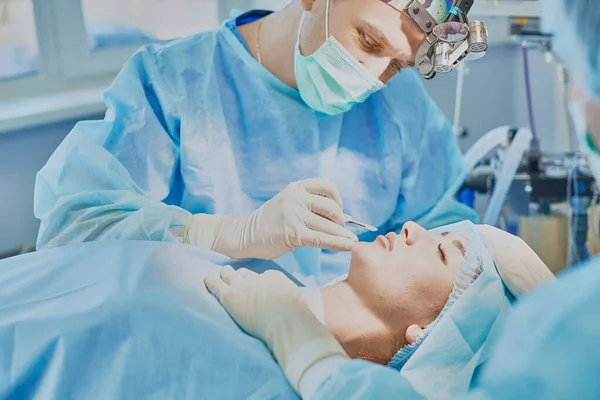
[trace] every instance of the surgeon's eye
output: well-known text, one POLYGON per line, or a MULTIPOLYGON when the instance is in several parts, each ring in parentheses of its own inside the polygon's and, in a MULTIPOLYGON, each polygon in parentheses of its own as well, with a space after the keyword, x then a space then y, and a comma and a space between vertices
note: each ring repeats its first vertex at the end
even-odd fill
POLYGON ((359 32, 359 39, 365 51, 372 53, 375 53, 380 51, 380 44, 365 32, 361 30, 359 32))
POLYGON ((390 69, 394 72, 398 72, 403 68, 401 64, 399 62, 395 61, 391 62, 393 63, 390 63, 390 69))

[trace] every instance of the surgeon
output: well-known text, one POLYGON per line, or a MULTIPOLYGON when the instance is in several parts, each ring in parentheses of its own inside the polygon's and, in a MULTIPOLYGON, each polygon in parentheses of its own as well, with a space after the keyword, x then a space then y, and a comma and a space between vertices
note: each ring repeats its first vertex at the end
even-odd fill
MULTIPOLYGON (((600 324, 598 314, 600 303, 600 259, 596 258, 586 265, 563 274, 558 281, 537 290, 519 304, 501 332, 492 358, 474 373, 469 393, 462 394, 468 400, 513 399, 600 399, 600 351, 600 324)), ((285 335, 286 322, 309 317, 302 302, 287 301, 285 312, 262 316, 263 305, 272 305, 291 298, 289 291, 285 294, 269 282, 270 276, 258 275, 248 279, 241 279, 217 291, 223 304, 242 327, 269 343, 278 343, 278 347, 270 346, 273 352, 284 367, 287 356, 297 351, 304 355, 302 372, 293 369, 286 374, 304 399, 414 399, 437 398, 417 389, 407 377, 388 368, 362 361, 349 360, 343 352, 326 351, 331 335, 319 329, 305 329, 285 335), (268 320, 269 324, 256 325, 257 320, 268 320), (255 290, 259 282, 262 290, 255 290), (237 302, 242 297, 246 303, 237 302)), ((543 22, 546 30, 553 34, 554 51, 568 66, 576 81, 571 109, 583 152, 587 155, 592 173, 600 180, 600 8, 595 0, 543 0, 543 22)), ((509 283, 527 282, 533 276, 531 267, 500 245, 495 251, 513 260, 514 272, 509 283)), ((421 349, 417 349, 413 357, 417 357, 421 349)), ((447 343, 451 345, 462 343, 458 341, 447 343)))
MULTIPOLYGON (((418 73, 411 69, 426 35, 412 19, 384 0, 296 0, 280 12, 251 11, 225 23, 221 28, 167 44, 145 46, 130 59, 104 96, 108 109, 105 120, 78 123, 36 177, 35 214, 41 221, 37 245, 38 249, 107 238, 183 242, 235 258, 275 259, 304 246, 341 252, 351 250, 360 235, 363 240, 375 239, 364 231, 345 228, 346 214, 379 228, 384 233, 398 230, 409 219, 429 228, 476 217, 473 211, 454 200, 465 174, 462 156, 448 121, 427 94, 418 73)), ((317 251, 294 252, 291 257, 303 265, 347 266, 349 257, 339 261, 334 253, 317 251)), ((426 5, 439 23, 445 20, 450 13, 449 0, 426 1, 426 5)))

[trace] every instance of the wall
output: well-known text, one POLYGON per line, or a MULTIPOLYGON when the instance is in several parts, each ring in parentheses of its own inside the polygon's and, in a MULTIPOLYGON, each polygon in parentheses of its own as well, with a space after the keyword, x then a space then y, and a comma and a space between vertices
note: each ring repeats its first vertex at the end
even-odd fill
MULTIPOLYGON (((459 141, 464 152, 483 134, 499 126, 510 125, 517 127, 529 127, 529 122, 526 104, 522 56, 520 46, 504 45, 489 50, 485 58, 469 63, 464 81, 463 104, 460 125, 468 129, 469 135, 459 141)), ((543 151, 556 152, 565 150, 565 144, 561 121, 562 116, 559 111, 557 69, 555 65, 546 63, 544 54, 532 49, 529 54, 531 83, 534 107, 534 118, 543 151)), ((425 82, 429 92, 438 103, 445 114, 452 122, 454 113, 457 73, 453 72, 446 75, 438 75, 434 80, 425 82)))
POLYGON ((218 0, 131 0, 126 1, 118 0, 82 0, 82 7, 86 25, 94 31, 127 27, 135 29, 159 40, 168 40, 193 34, 202 31, 215 28, 219 26, 218 12, 219 8, 218 0))
MULTIPOLYGON (((549 152, 556 152, 565 151, 567 147, 568 136, 567 132, 568 128, 566 124, 569 118, 562 104, 563 89, 559 82, 558 66, 547 62, 544 54, 538 51, 529 50, 528 54, 530 69, 530 77, 535 127, 540 140, 542 151, 549 152)), ((523 57, 519 48, 518 56, 514 58, 515 68, 515 85, 513 89, 513 112, 516 120, 525 123, 529 122, 524 81, 523 57)))
POLYGON ((45 163, 54 150, 74 125, 76 121, 67 121, 59 123, 0 135, 0 254, 10 251, 35 241, 39 224, 33 215, 33 197, 35 176, 37 172, 45 163))
MULTIPOLYGON (((463 151, 469 148, 475 140, 485 133, 498 126, 516 123, 512 106, 515 81, 515 76, 512 59, 514 55, 514 48, 507 46, 501 46, 489 51, 485 58, 466 64, 461 115, 461 126, 467 129, 468 136, 460 140, 463 151)), ((426 82, 426 87, 448 118, 452 121, 454 114, 457 74, 454 70, 451 74, 437 76, 432 80, 426 82)))

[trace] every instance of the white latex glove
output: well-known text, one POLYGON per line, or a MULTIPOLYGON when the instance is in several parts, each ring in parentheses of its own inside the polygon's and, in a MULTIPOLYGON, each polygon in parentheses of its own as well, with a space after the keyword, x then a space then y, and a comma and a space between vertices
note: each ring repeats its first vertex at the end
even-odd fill
POLYGON ((342 209, 341 197, 333 181, 323 178, 318 178, 296 182, 291 184, 249 216, 240 218, 217 215, 199 214, 190 218, 184 242, 238 259, 245 258, 275 259, 296 248, 308 246, 340 251, 350 251, 359 238, 344 227, 345 219, 342 209))
POLYGON ((301 292, 300 288, 279 271, 268 271, 260 275, 243 268, 236 271, 228 265, 222 269, 220 277, 216 275, 209 275, 204 279, 208 289, 215 295, 239 326, 249 334, 265 342, 273 354, 292 385, 297 391, 300 380, 308 368, 320 360, 333 355, 348 357, 341 346, 329 331, 310 310, 306 299, 301 292))
POLYGON ((500 275, 505 285, 512 294, 516 298, 532 290, 542 284, 556 279, 552 273, 545 264, 529 246, 520 238, 509 233, 488 225, 478 225, 476 228, 481 238, 492 255, 500 275))

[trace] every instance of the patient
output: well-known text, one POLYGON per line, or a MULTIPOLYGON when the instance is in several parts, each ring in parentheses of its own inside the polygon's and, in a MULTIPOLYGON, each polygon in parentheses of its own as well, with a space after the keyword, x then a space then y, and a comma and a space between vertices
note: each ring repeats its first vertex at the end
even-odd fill
MULTIPOLYGON (((406 224, 398 235, 393 233, 378 237, 374 243, 361 243, 353 248, 348 277, 339 284, 307 294, 308 305, 352 358, 361 358, 396 368, 414 390, 427 398, 454 399, 466 394, 476 371, 493 353, 493 348, 487 345, 487 338, 499 333, 514 297, 533 287, 554 277, 535 253, 519 238, 489 226, 476 226, 466 221, 428 232, 413 222, 406 224), (324 314, 319 311, 319 302, 323 304, 324 314), (505 287, 502 276, 507 278, 505 287)), ((227 266, 221 272, 221 277, 209 275, 206 280, 208 287, 252 334, 265 340, 295 386, 307 365, 319 359, 303 358, 299 349, 274 338, 291 337, 290 332, 304 329, 285 315, 295 315, 302 306, 302 297, 285 278, 276 274, 260 276, 244 270, 235 271, 227 266), (276 285, 284 290, 273 290, 274 296, 268 296, 269 285, 276 285), (269 328, 271 317, 274 325, 281 328, 269 328), (286 306, 286 299, 293 300, 286 306)), ((310 348, 309 344, 295 344, 310 348)))
MULTIPOLYGON (((241 331, 213 296, 208 293, 203 282, 205 275, 219 271, 232 260, 188 246, 158 242, 99 241, 42 251, 0 262, 0 342, 4 350, 0 356, 0 398, 156 398, 235 399, 256 398, 293 399, 298 398, 264 344, 241 331)), ((414 359, 420 360, 414 344, 426 346, 440 329, 429 329, 455 298, 457 286, 466 265, 483 266, 484 262, 468 263, 471 242, 463 234, 451 233, 433 236, 415 224, 407 224, 399 235, 390 234, 371 243, 361 243, 354 248, 347 280, 321 290, 323 320, 351 356, 386 364, 401 353, 399 368, 414 352, 414 359)), ((500 304, 506 304, 504 289, 489 292, 485 269, 470 276, 471 282, 481 283, 473 298, 464 298, 466 305, 487 302, 490 296, 500 304)), ((321 315, 317 290, 306 290, 315 312, 321 315)), ((427 360, 415 362, 427 370, 427 360)), ((484 322, 475 314, 479 328, 484 322)))
POLYGON ((398 235, 394 233, 379 237, 372 243, 361 242, 353 249, 348 279, 321 290, 325 324, 352 358, 360 358, 386 365, 401 347, 407 344, 413 344, 429 324, 435 320, 448 300, 458 272, 464 264, 468 242, 467 238, 457 233, 445 233, 435 237, 415 223, 406 223, 398 235))

